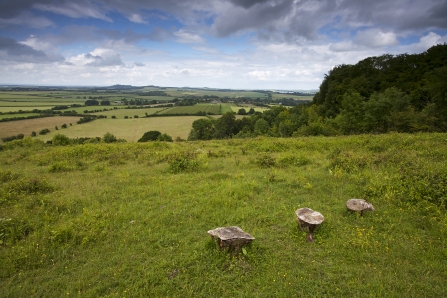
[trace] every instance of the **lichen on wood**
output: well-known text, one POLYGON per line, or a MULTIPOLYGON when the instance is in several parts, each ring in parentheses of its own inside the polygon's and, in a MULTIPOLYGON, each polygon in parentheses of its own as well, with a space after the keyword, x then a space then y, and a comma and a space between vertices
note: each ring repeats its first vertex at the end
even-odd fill
POLYGON ((299 226, 301 230, 306 232, 309 234, 305 237, 309 242, 313 242, 314 238, 313 234, 315 229, 324 221, 324 216, 320 213, 309 208, 301 208, 297 210, 296 211, 296 215, 298 220, 299 226))
POLYGON ((228 227, 221 227, 208 231, 208 233, 213 239, 217 239, 220 247, 222 249, 228 248, 229 252, 236 255, 241 251, 242 247, 252 242, 255 238, 249 234, 243 231, 240 227, 234 226, 228 227))
POLYGON ((374 206, 370 203, 363 199, 351 199, 346 202, 346 206, 349 211, 354 212, 360 212, 361 217, 362 216, 364 211, 375 211, 375 210, 374 206))

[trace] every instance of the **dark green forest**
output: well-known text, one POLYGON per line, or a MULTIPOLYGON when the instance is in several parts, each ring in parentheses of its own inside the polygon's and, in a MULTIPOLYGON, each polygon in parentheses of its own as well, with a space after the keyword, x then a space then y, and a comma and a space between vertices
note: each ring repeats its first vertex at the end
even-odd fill
POLYGON ((252 116, 237 120, 233 113, 228 113, 219 119, 202 119, 194 121, 189 140, 238 137, 242 138, 263 135, 282 137, 317 135, 347 135, 367 133, 406 132, 447 132, 447 44, 439 44, 420 54, 385 55, 367 58, 354 65, 341 64, 335 67, 326 74, 311 103, 298 105, 291 108, 280 106, 274 107, 263 113, 256 113, 252 116))

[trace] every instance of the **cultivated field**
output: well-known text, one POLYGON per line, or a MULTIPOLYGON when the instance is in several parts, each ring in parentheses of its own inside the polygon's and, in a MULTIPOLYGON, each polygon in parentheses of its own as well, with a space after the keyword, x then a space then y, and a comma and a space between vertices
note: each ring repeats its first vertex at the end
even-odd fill
MULTIPOLYGON (((18 134, 23 134, 26 136, 30 136, 33 131, 37 133, 43 129, 49 129, 50 131, 54 131, 57 125, 59 129, 64 124, 70 127, 70 122, 73 126, 71 128, 78 126, 76 123, 81 117, 74 117, 56 116, 54 117, 49 117, 33 119, 21 120, 5 122, 0 122, 0 138, 14 136, 18 134)), ((59 130, 59 132, 66 131, 64 130, 59 130)))
POLYGON ((163 110, 163 111, 159 113, 160 115, 167 114, 188 114, 193 115, 199 113, 197 112, 202 112, 216 114, 221 114, 221 105, 217 104, 197 104, 193 106, 179 106, 163 110))
POLYGON ((204 96, 204 95, 224 97, 231 98, 247 97, 256 98, 266 98, 268 94, 258 92, 248 91, 225 91, 209 89, 193 89, 171 88, 166 88, 166 93, 174 97, 179 97, 187 95, 204 96))
POLYGON ((248 113, 251 108, 252 108, 256 111, 254 112, 261 112, 261 113, 267 110, 268 110, 268 108, 260 107, 249 105, 242 105, 240 106, 231 106, 232 111, 236 113, 241 109, 246 109, 244 110, 248 113))
POLYGON ((128 118, 137 116, 140 117, 145 117, 146 115, 150 115, 166 109, 167 108, 147 108, 135 109, 117 108, 119 109, 92 113, 94 115, 102 115, 106 116, 110 119, 113 115, 114 116, 119 119, 122 119, 127 116, 128 118))
POLYGON ((187 139, 188 135, 191 130, 193 122, 202 117, 192 116, 186 116, 182 117, 173 116, 169 117, 157 117, 125 119, 99 119, 86 123, 69 127, 65 129, 56 131, 50 127, 51 132, 45 135, 35 137, 45 141, 52 139, 55 134, 61 133, 71 138, 82 137, 101 137, 108 132, 110 132, 118 138, 123 139, 129 142, 135 142, 142 137, 145 132, 153 130, 168 134, 174 139, 178 137, 183 139, 187 139))

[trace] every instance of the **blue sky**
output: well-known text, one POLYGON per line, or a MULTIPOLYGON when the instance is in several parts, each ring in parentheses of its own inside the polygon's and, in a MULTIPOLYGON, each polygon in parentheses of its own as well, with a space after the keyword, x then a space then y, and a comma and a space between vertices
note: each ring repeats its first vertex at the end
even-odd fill
POLYGON ((75 85, 94 85, 105 86, 115 84, 173 86, 249 89, 307 90, 319 88, 325 73, 338 64, 354 64, 367 57, 385 54, 420 53, 437 44, 447 42, 447 0, 203 0, 76 0, 0 0, 0 84, 75 85))

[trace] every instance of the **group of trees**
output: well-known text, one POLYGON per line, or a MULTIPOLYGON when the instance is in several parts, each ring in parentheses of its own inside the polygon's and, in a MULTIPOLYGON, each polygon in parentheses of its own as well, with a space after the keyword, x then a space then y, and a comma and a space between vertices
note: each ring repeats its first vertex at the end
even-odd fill
POLYGON ((99 101, 95 99, 89 99, 85 101, 85 106, 96 106, 100 105, 105 106, 105 105, 110 106, 111 104, 109 100, 103 100, 99 101))
MULTIPOLYGON (((363 60, 354 65, 340 65, 332 69, 325 77, 318 92, 313 99, 313 103, 318 106, 317 114, 325 119, 332 119, 342 114, 344 118, 349 117, 354 109, 359 117, 363 116, 362 124, 363 130, 370 131, 386 132, 388 125, 383 123, 385 117, 389 120, 396 117, 407 118, 406 123, 413 122, 397 129, 398 131, 417 130, 447 130, 447 44, 439 44, 420 54, 383 55, 378 57, 370 57, 363 60), (371 118, 375 118, 380 128, 370 128, 374 123, 371 118), (352 107, 353 102, 357 102, 357 108, 352 107)), ((395 125, 391 127, 392 131, 396 129, 395 125)))
POLYGON ((257 111, 249 117, 244 117, 237 120, 234 112, 228 112, 218 119, 212 118, 205 118, 199 119, 193 122, 191 131, 187 140, 200 140, 221 139, 234 137, 241 138, 254 137, 264 135, 282 137, 289 137, 308 121, 309 116, 305 111, 307 106, 302 105, 291 108, 280 106, 274 107, 262 113, 257 111))
POLYGON ((149 131, 145 133, 144 134, 138 141, 139 142, 158 141, 174 142, 173 141, 172 137, 164 133, 162 133, 158 131, 149 131))
POLYGON ((432 132, 447 131, 447 44, 434 46, 421 54, 410 55, 406 54, 394 56, 388 55, 367 58, 354 65, 341 65, 334 68, 325 77, 318 92, 311 103, 299 105, 289 108, 282 106, 274 107, 263 113, 255 112, 253 116, 236 119, 234 113, 227 113, 219 119, 199 119, 194 122, 189 136, 190 140, 237 137, 251 137, 261 135, 281 137, 315 135, 331 135, 397 132, 432 132))

